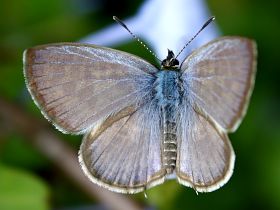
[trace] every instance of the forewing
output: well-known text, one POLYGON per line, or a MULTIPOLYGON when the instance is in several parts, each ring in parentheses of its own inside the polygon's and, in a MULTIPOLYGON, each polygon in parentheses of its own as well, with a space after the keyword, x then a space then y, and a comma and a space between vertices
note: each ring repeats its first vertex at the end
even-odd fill
POLYGON ((153 74, 158 70, 155 67, 143 60, 135 56, 116 50, 90 45, 67 43, 55 44, 40 46, 26 50, 24 54, 24 72, 27 86, 34 100, 39 107, 46 118, 53 122, 56 127, 60 130, 67 133, 84 133, 88 130, 108 117, 120 111, 126 110, 127 114, 135 110, 138 105, 145 101, 145 97, 149 95, 154 78, 153 74))
POLYGON ((199 192, 209 192, 217 189, 226 183, 232 175, 234 165, 235 155, 230 142, 226 134, 221 132, 202 115, 194 110, 191 105, 185 105, 180 111, 180 118, 177 131, 178 131, 178 150, 176 168, 177 180, 182 184, 193 188, 199 192))
POLYGON ((109 121, 105 121, 103 125, 96 130, 94 130, 84 137, 80 150, 79 159, 84 172, 91 181, 101 186, 116 192, 127 193, 134 193, 139 192, 158 184, 164 182, 165 171, 162 166, 161 153, 160 112, 156 104, 149 103, 129 116, 124 117, 113 123, 109 121))
POLYGON ((195 108, 206 117, 218 124, 223 130, 232 132, 232 131, 236 130, 245 114, 254 84, 256 68, 256 47, 253 41, 245 38, 235 37, 225 37, 213 41, 197 50, 188 57, 183 63, 181 67, 182 71, 183 71, 182 76, 185 92, 195 108))

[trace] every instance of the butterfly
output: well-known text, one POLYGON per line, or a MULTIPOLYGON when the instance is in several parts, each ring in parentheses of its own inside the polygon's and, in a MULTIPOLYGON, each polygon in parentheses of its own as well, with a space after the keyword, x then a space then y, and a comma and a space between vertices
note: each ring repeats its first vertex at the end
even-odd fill
POLYGON ((84 134, 79 153, 80 164, 86 176, 93 182, 112 191, 123 193, 137 193, 162 183, 167 179, 175 177, 180 184, 193 188, 198 192, 209 192, 217 189, 226 183, 231 176, 234 168, 235 155, 227 134, 235 131, 238 127, 246 112, 254 84, 256 69, 256 61, 257 51, 255 42, 249 39, 235 36, 217 38, 194 51, 180 64, 172 51, 168 50, 168 56, 162 61, 160 69, 137 56, 125 52, 89 44, 68 43, 48 44, 27 49, 24 53, 24 73, 27 87, 33 99, 45 117, 54 124, 56 128, 64 133, 75 134, 84 134))

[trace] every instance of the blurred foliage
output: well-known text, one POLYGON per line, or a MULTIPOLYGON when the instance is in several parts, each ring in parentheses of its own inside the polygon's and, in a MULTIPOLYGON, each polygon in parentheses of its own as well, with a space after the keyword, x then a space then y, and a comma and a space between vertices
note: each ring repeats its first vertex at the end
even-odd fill
POLYGON ((0 167, 0 209, 7 210, 28 210, 32 209, 41 210, 46 210, 50 208, 47 202, 48 197, 49 193, 48 188, 44 182, 33 175, 27 172, 23 172, 23 171, 10 168, 1 164, 0 167))
MULTIPOLYGON (((258 70, 256 84, 247 115, 237 132, 230 135, 237 157, 234 174, 228 183, 220 189, 211 193, 197 195, 193 190, 179 185, 174 181, 169 181, 162 185, 147 191, 148 199, 144 199, 143 194, 128 196, 144 204, 160 209, 193 209, 197 210, 216 209, 238 210, 245 209, 280 209, 280 109, 280 101, 279 86, 280 82, 279 59, 279 44, 280 30, 279 25, 280 17, 278 0, 273 0, 266 2, 259 0, 228 0, 224 1, 208 0, 212 14, 216 16, 216 21, 225 35, 237 35, 250 37, 256 40, 258 47, 258 70)), ((112 15, 123 17, 131 15, 136 11, 141 1, 128 1, 52 0, 31 1, 1 0, 0 8, 0 96, 10 100, 22 106, 26 111, 35 116, 42 117, 39 111, 31 100, 25 88, 22 70, 22 53, 24 49, 35 45, 56 42, 76 41, 92 32, 112 23, 112 15)), ((45 157, 28 144, 22 136, 7 126, 0 120, 0 209, 39 209, 45 209, 76 206, 92 203, 87 196, 66 179, 45 157)), ((142 54, 144 58, 149 55, 134 43, 129 43, 118 48, 133 53, 142 54)), ((81 138, 61 134, 54 129, 53 130, 77 150, 79 146, 81 138)))

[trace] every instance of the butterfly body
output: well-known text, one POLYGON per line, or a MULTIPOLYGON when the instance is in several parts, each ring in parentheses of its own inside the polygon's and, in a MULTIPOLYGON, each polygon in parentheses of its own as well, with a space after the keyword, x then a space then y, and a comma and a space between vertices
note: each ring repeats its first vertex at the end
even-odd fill
POLYGON ((178 115, 177 111, 182 99, 183 90, 182 87, 182 82, 180 78, 180 72, 171 70, 160 70, 156 76, 157 78, 155 82, 156 86, 155 90, 156 90, 155 100, 157 101, 161 111, 161 123, 162 137, 161 141, 162 141, 163 152, 162 154, 163 164, 166 169, 167 173, 170 174, 173 172, 176 165, 177 153, 177 115, 178 115))
POLYGON ((235 160, 235 155, 227 134, 236 130, 245 115, 254 84, 256 68, 256 46, 254 41, 240 37, 222 37, 211 42, 194 51, 180 65, 170 50, 166 59, 162 61, 160 69, 138 57, 124 52, 99 46, 74 43, 62 43, 39 46, 26 50, 24 54, 24 72, 27 87, 33 99, 45 117, 50 120, 61 132, 75 134, 85 134, 80 148, 79 159, 82 168, 87 177, 93 182, 112 191, 124 193, 136 193, 164 182, 172 173, 179 183, 192 188, 199 192, 209 192, 217 189, 228 181, 232 174, 235 160))

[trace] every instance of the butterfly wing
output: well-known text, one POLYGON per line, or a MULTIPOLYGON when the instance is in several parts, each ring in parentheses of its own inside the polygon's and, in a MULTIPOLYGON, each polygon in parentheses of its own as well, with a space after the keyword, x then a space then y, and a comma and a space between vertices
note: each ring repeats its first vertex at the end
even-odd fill
POLYGON ((227 182, 232 174, 234 165, 235 155, 230 142, 226 134, 220 131, 202 115, 198 112, 187 102, 185 102, 186 106, 182 107, 180 111, 181 118, 178 127, 178 148, 179 148, 177 156, 176 173, 179 183, 193 188, 199 192, 209 192, 217 189, 227 182))
POLYGON ((176 167, 176 172, 179 182, 187 186, 192 187, 200 192, 207 192, 215 190, 227 182, 232 173, 235 157, 234 152, 227 136, 227 132, 231 132, 236 129, 244 116, 247 108, 254 82, 255 72, 256 47, 253 41, 244 38, 234 37, 227 37, 213 41, 192 53, 183 63, 181 67, 184 93, 180 114, 180 118, 178 128, 178 142, 179 146, 176 167))
POLYGON ((224 37, 211 42, 192 53, 182 64, 181 68, 183 72, 182 76, 184 87, 187 92, 189 98, 197 110, 198 111, 218 125, 225 131, 232 132, 236 130, 245 114, 254 84, 256 68, 256 47, 254 42, 246 38, 234 37, 224 37))
POLYGON ((66 43, 39 46, 26 50, 24 54, 24 72, 28 89, 34 100, 41 110, 45 117, 51 121, 58 129, 65 133, 73 133, 75 134, 84 133, 103 121, 108 117, 120 112, 127 115, 131 113, 136 109, 138 105, 145 101, 145 97, 149 94, 154 78, 153 74, 158 70, 155 67, 138 57, 116 50, 90 45, 66 43))
POLYGON ((127 193, 134 193, 139 192, 163 182, 166 172, 163 168, 161 158, 161 138, 160 115, 160 110, 156 103, 152 101, 146 104, 130 115, 125 117, 116 116, 119 120, 113 123, 109 120, 105 121, 97 130, 94 130, 84 137, 80 150, 79 157, 80 163, 85 173, 91 181, 101 186, 116 192, 127 193))

